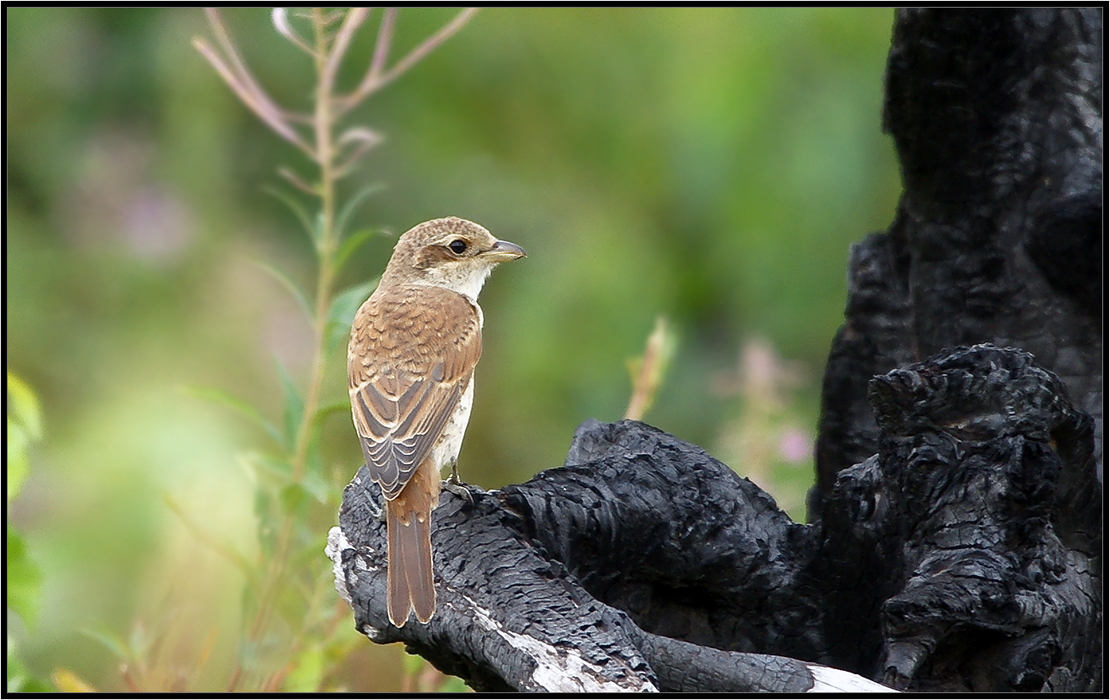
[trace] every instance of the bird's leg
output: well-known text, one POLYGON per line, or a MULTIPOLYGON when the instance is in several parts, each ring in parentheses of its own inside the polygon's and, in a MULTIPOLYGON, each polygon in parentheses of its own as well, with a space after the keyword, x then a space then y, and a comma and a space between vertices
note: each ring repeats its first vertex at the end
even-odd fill
POLYGON ((444 489, 468 501, 470 505, 474 505, 474 500, 466 484, 459 479, 457 468, 457 459, 451 461, 451 474, 447 480, 443 481, 443 489, 444 489))
POLYGON ((378 507, 379 499, 371 498, 368 499, 371 507, 375 509, 373 516, 378 522, 385 523, 387 518, 386 513, 388 499, 385 498, 384 492, 381 491, 379 483, 374 485, 378 487, 378 493, 381 497, 380 504, 382 506, 378 507))

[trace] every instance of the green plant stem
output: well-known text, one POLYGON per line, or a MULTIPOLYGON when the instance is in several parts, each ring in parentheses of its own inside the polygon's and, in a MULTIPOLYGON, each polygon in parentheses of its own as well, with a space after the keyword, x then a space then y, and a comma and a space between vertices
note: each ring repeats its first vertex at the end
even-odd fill
POLYGON ((318 81, 315 99, 314 126, 316 137, 316 155, 320 171, 319 195, 321 200, 320 233, 317 240, 319 264, 315 314, 315 330, 316 347, 301 424, 298 433, 293 460, 294 482, 299 483, 307 466, 307 453, 315 423, 325 369, 328 314, 334 274, 333 260, 337 246, 334 227, 335 211, 335 189, 333 127, 333 87, 331 73, 327 70, 328 56, 328 41, 323 10, 315 7, 313 13, 317 47, 315 58, 318 81))
MULTIPOLYGON (((308 456, 316 421, 326 366, 328 318, 334 279, 334 259, 337 248, 335 225, 335 185, 333 123, 333 84, 328 69, 328 38, 324 9, 313 8, 316 48, 314 58, 318 78, 313 119, 316 142, 315 158, 321 173, 317 193, 320 198, 319 230, 316 240, 319 267, 314 312, 314 334, 316 343, 302 415, 292 455, 293 483, 300 484, 307 470, 308 456)), ((252 640, 261 639, 268 628, 275 605, 275 600, 286 573, 295 524, 293 513, 285 513, 274 557, 263 590, 257 615, 250 634, 252 640)), ((228 691, 234 690, 242 673, 237 667, 228 691)))

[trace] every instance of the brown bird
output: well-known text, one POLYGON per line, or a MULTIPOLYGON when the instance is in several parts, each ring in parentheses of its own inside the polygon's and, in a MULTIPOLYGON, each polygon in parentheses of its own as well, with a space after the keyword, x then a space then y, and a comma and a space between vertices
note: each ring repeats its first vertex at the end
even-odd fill
POLYGON ((482 351, 481 334, 483 315, 476 298, 495 265, 524 256, 526 252, 516 244, 495 239, 484 227, 460 218, 450 217, 421 223, 400 237, 376 290, 359 309, 354 320, 348 351, 349 390, 354 422, 370 474, 386 498, 388 605, 389 620, 397 627, 405 625, 411 609, 422 624, 430 621, 436 607, 430 534, 431 512, 439 503, 440 469, 452 465, 451 485, 459 486, 456 463, 472 406, 474 385, 473 373, 482 351))

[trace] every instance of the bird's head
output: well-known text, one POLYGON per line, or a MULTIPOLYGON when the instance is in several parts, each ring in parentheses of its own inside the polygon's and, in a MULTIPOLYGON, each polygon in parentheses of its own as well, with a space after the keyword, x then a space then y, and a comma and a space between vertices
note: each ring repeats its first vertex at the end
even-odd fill
POLYGON ((448 288, 476 299, 484 282, 497 264, 526 256, 525 250, 514 243, 498 240, 482 226, 458 217, 449 217, 425 222, 412 228, 399 238, 382 279, 382 283, 429 285, 448 288))

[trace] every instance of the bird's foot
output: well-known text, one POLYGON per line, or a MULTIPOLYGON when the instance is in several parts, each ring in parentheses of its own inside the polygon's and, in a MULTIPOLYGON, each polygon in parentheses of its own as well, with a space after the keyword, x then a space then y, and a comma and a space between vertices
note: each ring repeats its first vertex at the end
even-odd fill
POLYGON ((449 478, 442 482, 442 488, 466 500, 471 506, 475 505, 473 496, 470 492, 467 484, 463 483, 458 477, 457 468, 452 464, 452 472, 449 478))

